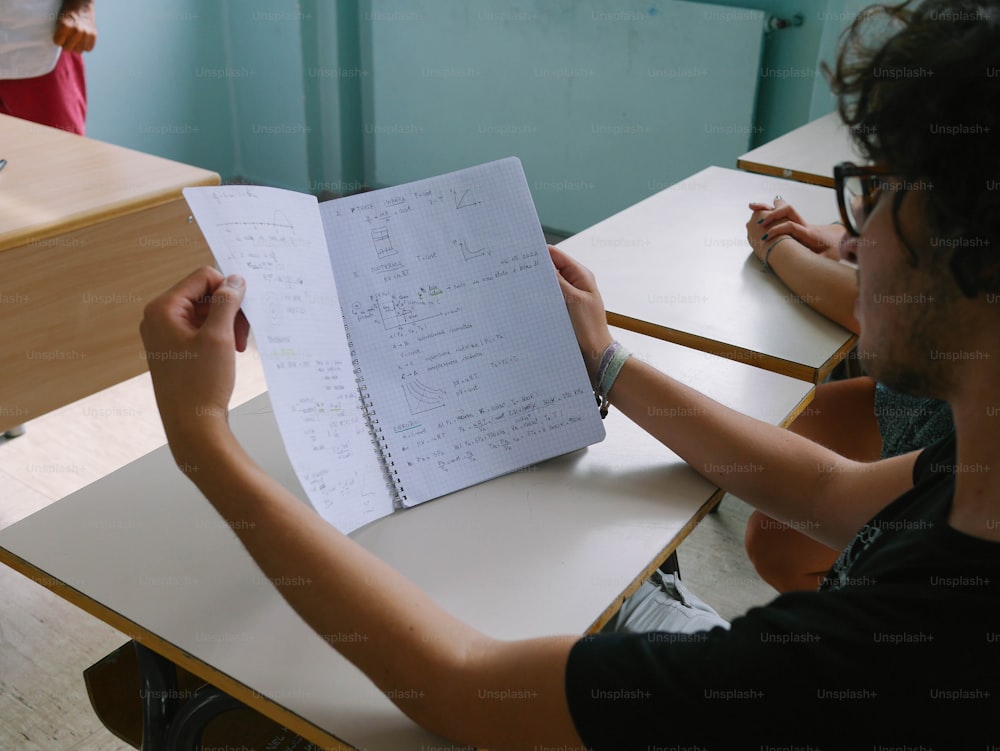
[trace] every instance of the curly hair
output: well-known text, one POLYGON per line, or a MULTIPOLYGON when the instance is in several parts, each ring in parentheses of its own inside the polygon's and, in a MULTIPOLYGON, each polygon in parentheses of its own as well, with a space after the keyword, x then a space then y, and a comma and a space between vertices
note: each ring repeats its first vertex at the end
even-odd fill
POLYGON ((875 5, 863 11, 843 33, 834 72, 824 66, 838 100, 839 111, 861 153, 904 179, 903 189, 894 196, 894 221, 899 234, 898 212, 910 181, 919 181, 926 197, 926 215, 931 245, 954 250, 949 263, 960 290, 971 299, 980 291, 1000 291, 1000 226, 1000 0, 907 0, 896 5, 875 5))

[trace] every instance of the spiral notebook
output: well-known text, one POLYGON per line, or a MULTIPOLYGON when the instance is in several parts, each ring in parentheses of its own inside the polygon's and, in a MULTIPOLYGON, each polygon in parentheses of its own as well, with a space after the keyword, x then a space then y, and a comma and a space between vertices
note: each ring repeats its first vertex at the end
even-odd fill
POLYGON ((519 159, 510 158, 416 182, 321 203, 311 195, 257 186, 188 187, 183 193, 223 273, 244 275, 248 287, 243 307, 255 335, 279 429, 290 460, 311 503, 333 525, 346 533, 381 517, 604 439, 604 431, 519 159))

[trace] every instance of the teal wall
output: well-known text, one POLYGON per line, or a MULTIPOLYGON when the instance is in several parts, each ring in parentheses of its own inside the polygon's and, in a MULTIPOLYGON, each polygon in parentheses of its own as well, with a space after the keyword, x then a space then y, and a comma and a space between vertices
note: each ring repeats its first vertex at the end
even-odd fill
POLYGON ((226 81, 220 74, 226 63, 220 40, 223 16, 218 3, 180 0, 169 3, 140 3, 127 0, 100 0, 96 5, 99 38, 95 50, 86 55, 88 95, 88 136, 232 174, 233 162, 229 147, 231 118, 226 95, 226 81))
POLYGON ((365 91, 372 106, 365 119, 372 160, 366 172, 378 184, 397 184, 515 154, 521 159, 540 219, 545 226, 572 234, 714 163, 733 165, 749 147, 759 76, 764 13, 685 1, 618 0, 611 11, 606 0, 522 0, 498 13, 495 0, 371 0, 362 4, 372 85, 365 91))
MULTIPOLYGON (((828 6, 820 17, 823 25, 818 54, 819 60, 828 62, 832 67, 835 61, 840 37, 843 30, 849 26, 863 9, 872 4, 869 0, 829 0, 828 6)), ((831 111, 837 106, 828 86, 817 86, 813 92, 810 109, 810 120, 831 111)))
POLYGON ((302 29, 304 24, 314 25, 315 21, 298 3, 285 0, 236 0, 223 4, 226 11, 223 26, 226 48, 230 51, 228 65, 236 71, 247 70, 251 75, 233 77, 230 82, 232 115, 231 135, 235 152, 234 173, 258 183, 265 175, 270 184, 299 189, 306 189, 309 182, 308 143, 315 126, 306 119, 305 75, 302 52, 302 29))
POLYGON ((821 43, 827 28, 828 5, 845 0, 712 0, 716 5, 751 8, 764 11, 769 16, 790 19, 798 14, 802 16, 803 25, 770 32, 767 36, 761 68, 761 74, 754 145, 765 143, 829 111, 813 111, 814 90, 825 90, 826 86, 818 72, 818 62, 821 43))
MULTIPOLYGON (((375 179, 372 153, 365 154, 365 129, 376 126, 365 102, 371 99, 372 59, 370 20, 365 19, 366 4, 351 0, 178 0, 168 3, 143 3, 132 0, 100 0, 98 7, 99 42, 88 58, 89 136, 216 170, 227 180, 236 178, 317 193, 346 194, 375 179)), ((820 58, 831 58, 841 29, 865 3, 854 0, 717 0, 716 5, 753 8, 787 17, 802 13, 805 24, 767 35, 757 105, 755 142, 765 142, 832 109, 833 103, 817 70, 820 58)), ((614 68, 624 51, 612 47, 595 50, 591 65, 614 68)), ((518 0, 490 0, 489 5, 497 15, 516 14, 525 3, 518 0)), ((464 116, 461 103, 443 98, 430 104, 460 120, 464 116)), ((441 44, 435 30, 412 25, 414 34, 426 34, 425 44, 441 44)), ((558 118, 560 102, 537 102, 531 106, 553 107, 558 118)), ((438 0, 444 6, 460 8, 465 0, 438 0)), ((651 7, 668 5, 672 0, 650 0, 651 7)), ((703 154, 703 164, 717 163, 710 152, 703 154)), ((512 99, 497 106, 524 107, 512 99)), ((417 148, 437 145, 418 141, 417 148)), ((473 49, 477 40, 464 40, 473 49)))

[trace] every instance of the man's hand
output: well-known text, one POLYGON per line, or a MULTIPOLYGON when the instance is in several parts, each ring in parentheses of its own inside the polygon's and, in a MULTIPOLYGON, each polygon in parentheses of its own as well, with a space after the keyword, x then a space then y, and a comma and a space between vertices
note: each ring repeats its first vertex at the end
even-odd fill
POLYGON ((70 52, 89 52, 94 48, 97 37, 97 30, 94 9, 92 0, 64 0, 57 18, 53 39, 55 44, 70 52))
POLYGON ((763 252, 776 240, 782 236, 788 236, 815 253, 839 261, 839 245, 846 228, 839 224, 821 225, 813 225, 806 223, 794 208, 781 198, 776 198, 773 205, 762 203, 750 203, 749 207, 753 213, 747 224, 748 239, 756 255, 763 260, 763 252))
POLYGON ((578 341, 590 376, 594 378, 604 351, 613 341, 608 325, 603 301, 597 288, 593 273, 553 246, 548 246, 549 251, 557 272, 557 276, 578 341))
POLYGON ((176 452, 175 441, 211 437, 218 428, 228 429, 228 407, 235 380, 235 350, 244 352, 250 327, 240 309, 246 283, 239 277, 224 277, 215 269, 204 266, 146 305, 140 328, 158 405, 168 438, 176 452))

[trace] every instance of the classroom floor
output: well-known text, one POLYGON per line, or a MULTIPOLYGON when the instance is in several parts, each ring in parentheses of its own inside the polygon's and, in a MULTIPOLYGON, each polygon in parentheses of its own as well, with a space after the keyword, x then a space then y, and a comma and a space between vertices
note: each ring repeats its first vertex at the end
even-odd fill
MULTIPOLYGON (((0 749, 15 751, 121 751, 132 748, 111 735, 99 722, 89 705, 81 672, 126 641, 126 637, 7 567, 0 564, 0 749)), ((27 423, 25 435, 0 443, 0 529, 92 482, 165 443, 148 374, 143 374, 27 423)), ((678 551, 682 577, 689 586, 728 619, 773 598, 776 592, 760 580, 748 562, 742 546, 743 530, 750 509, 739 500, 727 495, 718 514, 709 515, 683 543, 678 551)), ((266 389, 258 357, 253 347, 238 358, 235 407, 266 389)))

